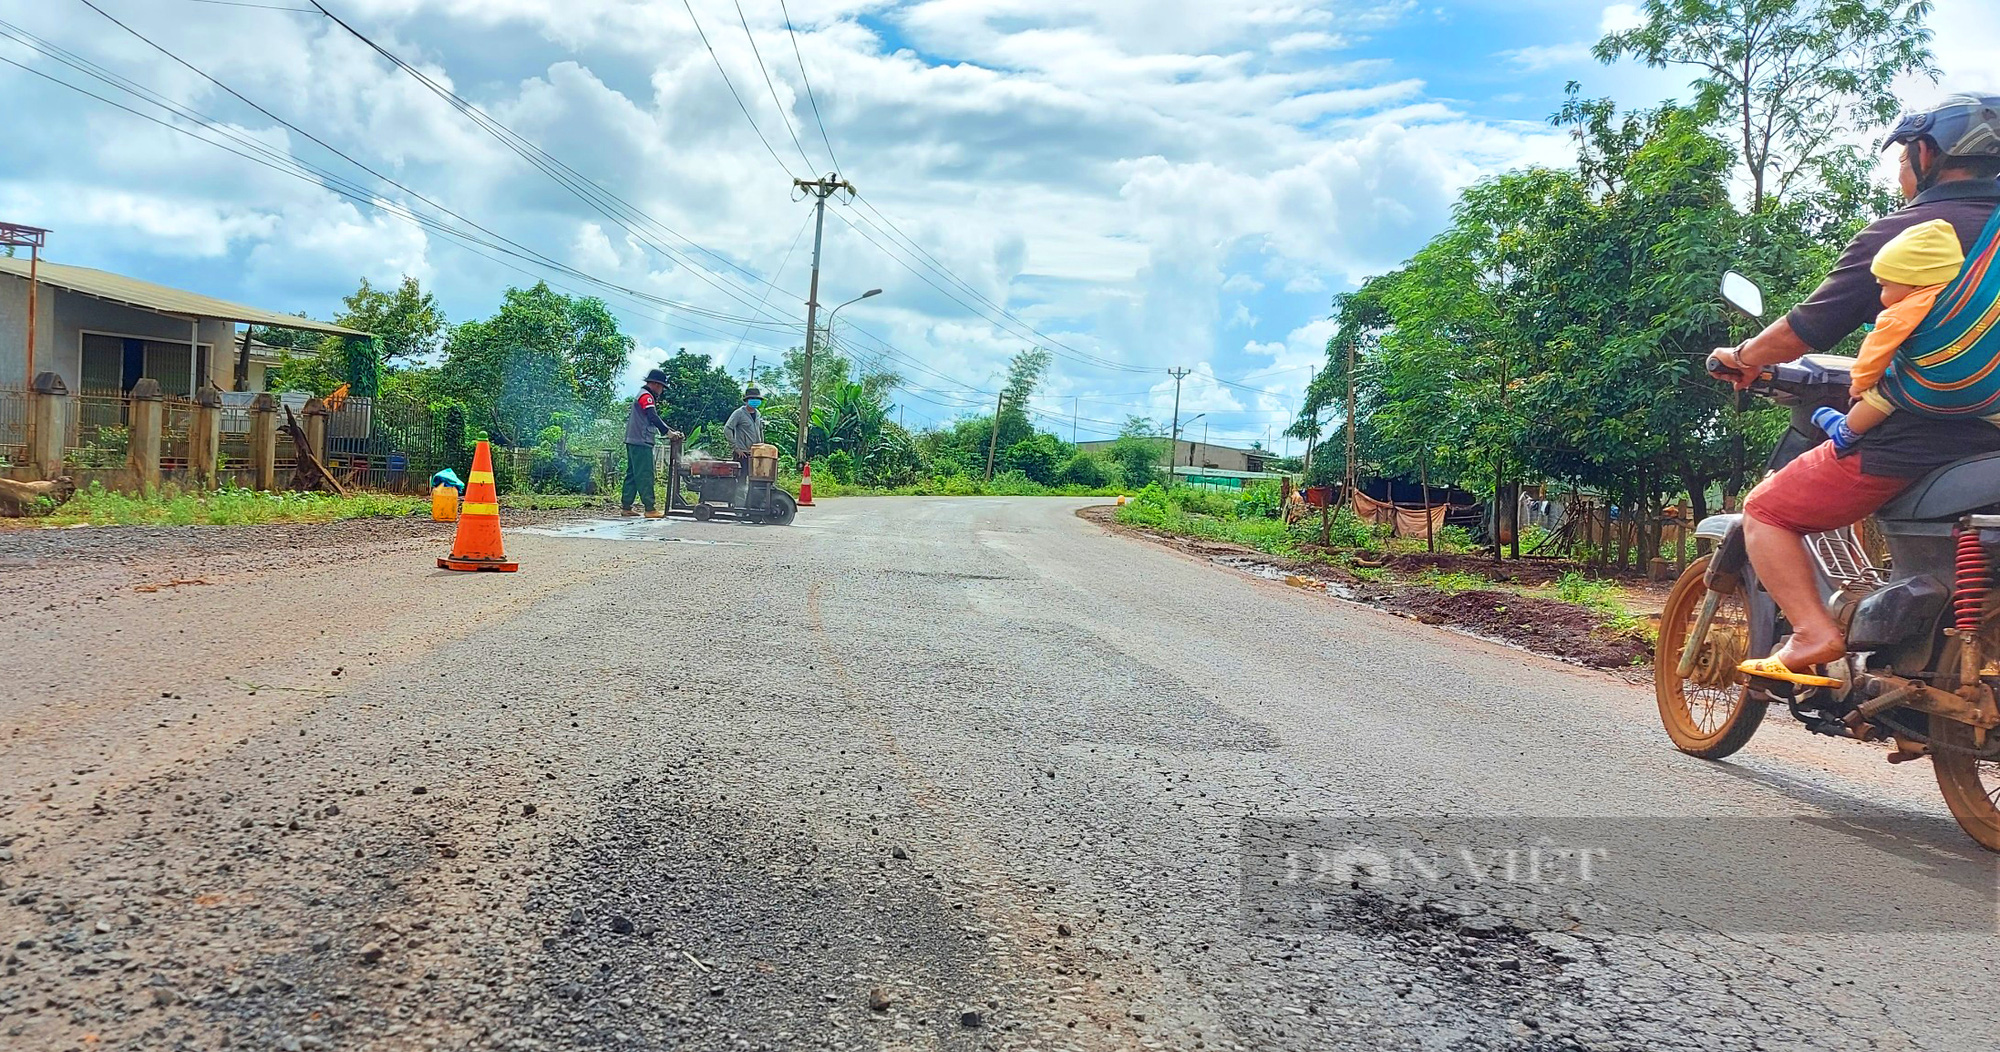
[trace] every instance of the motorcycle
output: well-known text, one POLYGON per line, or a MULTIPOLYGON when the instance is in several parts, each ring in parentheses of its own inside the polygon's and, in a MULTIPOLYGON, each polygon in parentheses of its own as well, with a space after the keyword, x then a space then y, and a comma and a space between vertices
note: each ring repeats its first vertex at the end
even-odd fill
MULTIPOLYGON (((1846 631, 1849 654, 1825 668, 1836 686, 1809 686, 1745 675, 1738 664, 1772 654, 1790 632, 1783 614, 1760 584, 1745 552, 1740 514, 1709 515, 1694 532, 1712 546, 1678 578, 1663 609, 1654 663, 1658 708, 1667 733, 1680 751, 1708 760, 1729 756, 1747 745, 1773 704, 1781 704, 1812 733, 1864 741, 1893 740, 1889 763, 1929 759, 1948 808, 1965 832, 1987 849, 2000 852, 2000 714, 1995 695, 2000 673, 2000 592, 1993 569, 2000 560, 2000 452, 1960 460, 1918 480, 1877 512, 1872 529, 1886 544, 1886 559, 1871 558, 1852 527, 1807 536, 1821 594, 1846 631)), ((1846 410, 1853 358, 1811 354, 1765 370, 1748 391, 1790 408, 1791 422, 1766 464, 1774 471, 1826 440, 1811 414, 1824 405, 1846 410)), ((1754 320, 1763 314, 1761 290, 1733 271, 1723 279, 1723 299, 1754 320)))

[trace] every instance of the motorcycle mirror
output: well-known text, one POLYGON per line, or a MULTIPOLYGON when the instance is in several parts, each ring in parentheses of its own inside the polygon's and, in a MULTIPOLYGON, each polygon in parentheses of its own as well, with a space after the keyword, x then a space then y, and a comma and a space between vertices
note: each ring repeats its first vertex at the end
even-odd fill
POLYGON ((1754 281, 1734 271, 1727 271, 1721 280, 1721 292, 1726 302, 1752 319, 1760 320, 1764 311, 1762 291, 1754 281))

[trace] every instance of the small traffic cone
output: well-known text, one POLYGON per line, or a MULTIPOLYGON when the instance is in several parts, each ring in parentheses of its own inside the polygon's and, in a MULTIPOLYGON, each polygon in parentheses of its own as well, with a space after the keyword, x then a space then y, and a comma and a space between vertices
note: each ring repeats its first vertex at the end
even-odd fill
POLYGON ((507 560, 503 549, 489 442, 481 441, 477 444, 451 553, 448 557, 437 559, 439 568, 460 571, 489 571, 512 572, 518 570, 518 564, 507 560))
POLYGON ((802 479, 797 506, 804 507, 813 506, 810 465, 809 461, 801 464, 802 479))

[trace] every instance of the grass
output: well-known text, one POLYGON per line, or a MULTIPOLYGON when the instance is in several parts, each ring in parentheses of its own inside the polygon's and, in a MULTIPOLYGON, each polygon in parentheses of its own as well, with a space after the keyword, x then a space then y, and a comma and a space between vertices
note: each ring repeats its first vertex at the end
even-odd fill
POLYGON ((319 523, 359 517, 401 517, 428 510, 428 498, 365 492, 343 497, 314 493, 271 493, 233 488, 210 492, 185 492, 171 486, 152 496, 136 497, 105 489, 95 482, 41 521, 48 525, 216 525, 227 526, 284 523, 319 523))
POLYGON ((1419 574, 1416 583, 1446 594, 1457 594, 1470 591, 1496 589, 1495 583, 1479 575, 1460 571, 1442 572, 1432 566, 1419 574))
POLYGON ((1593 610, 1606 617, 1606 627, 1615 632, 1628 632, 1642 630, 1646 620, 1626 608, 1619 587, 1611 581, 1590 578, 1577 571, 1563 573, 1549 588, 1554 598, 1593 610))

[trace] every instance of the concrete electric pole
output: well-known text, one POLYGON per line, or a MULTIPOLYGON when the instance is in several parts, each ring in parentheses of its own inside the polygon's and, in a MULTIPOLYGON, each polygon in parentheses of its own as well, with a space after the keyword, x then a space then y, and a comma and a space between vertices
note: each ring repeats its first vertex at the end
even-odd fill
POLYGON ((836 193, 845 193, 850 201, 856 192, 853 185, 833 173, 814 180, 794 179, 794 186, 815 200, 815 241, 813 250, 804 351, 805 362, 801 380, 799 415, 795 460, 801 464, 805 463, 811 409, 813 358, 815 348, 817 317, 817 294, 819 283, 825 205, 827 198, 836 193))
POLYGON ((1171 487, 1173 483, 1173 466, 1177 451, 1179 427, 1179 411, 1181 387, 1184 377, 1190 373, 1185 367, 1169 370, 1176 382, 1176 390, 1168 456, 1167 460, 1169 471, 1167 486, 1171 487))

